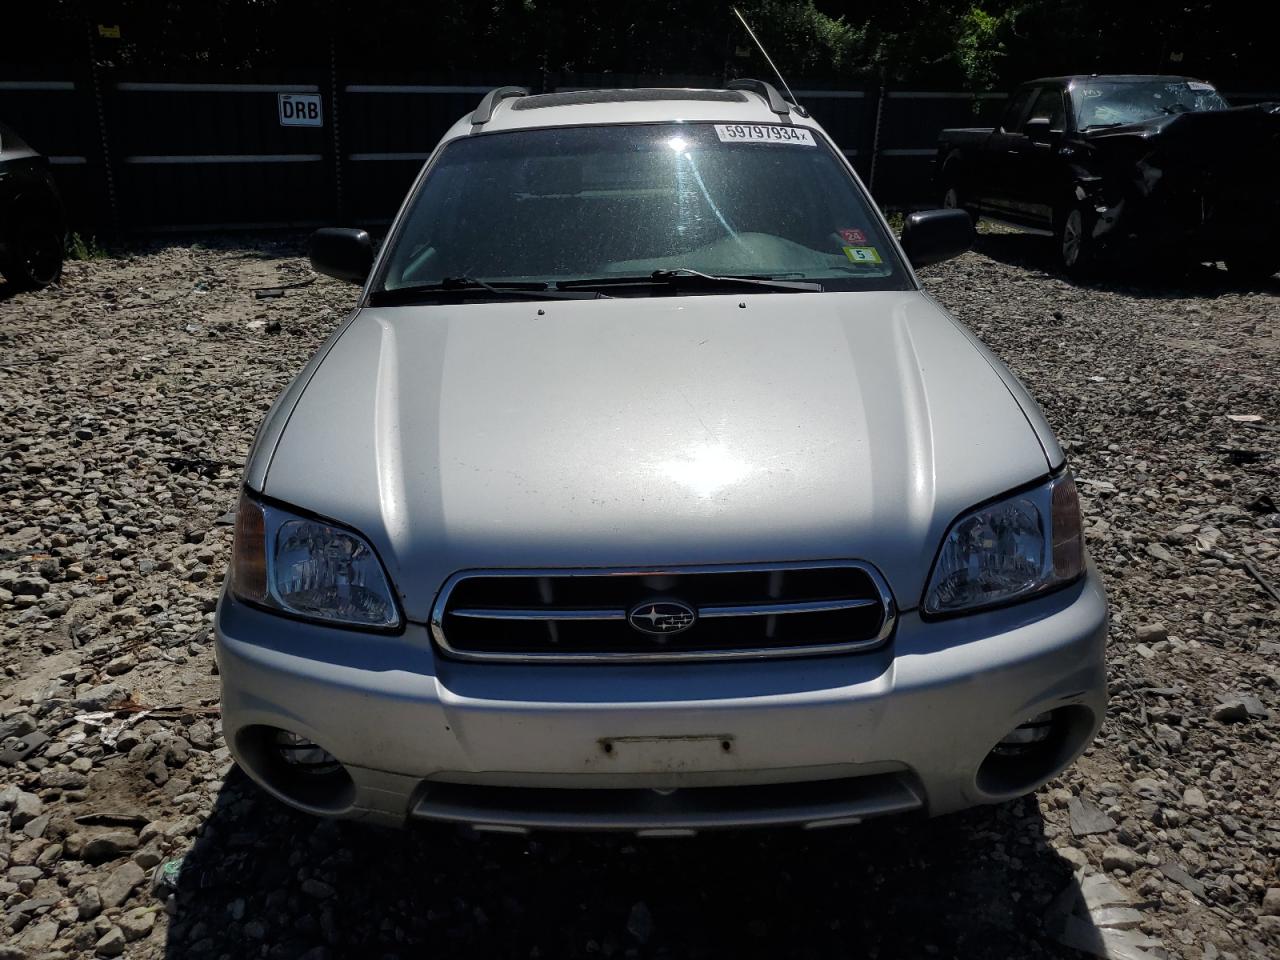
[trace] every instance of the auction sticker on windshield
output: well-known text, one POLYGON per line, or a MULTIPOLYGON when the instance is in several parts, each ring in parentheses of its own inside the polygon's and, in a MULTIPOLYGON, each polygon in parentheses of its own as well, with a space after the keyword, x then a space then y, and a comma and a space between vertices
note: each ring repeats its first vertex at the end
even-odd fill
POLYGON ((878 264, 883 262, 876 248, 869 246, 844 246, 843 251, 850 261, 857 263, 865 263, 878 264))
POLYGON ((754 124, 716 124, 715 129, 720 142, 753 142, 816 146, 812 133, 807 129, 800 127, 754 124))

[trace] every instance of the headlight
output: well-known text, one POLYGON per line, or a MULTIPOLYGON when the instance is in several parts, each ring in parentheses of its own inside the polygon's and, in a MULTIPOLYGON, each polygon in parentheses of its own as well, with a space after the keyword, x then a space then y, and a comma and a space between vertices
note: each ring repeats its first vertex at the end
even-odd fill
POLYGON ((925 615, 947 615, 1026 599, 1077 579, 1084 570, 1083 540, 1077 492, 1071 473, 1065 473, 1046 484, 970 511, 954 522, 944 538, 923 604, 925 615))
POLYGON ((391 630, 401 625, 398 608, 379 559, 370 544, 354 531, 318 520, 295 515, 278 507, 259 503, 246 493, 241 498, 237 515, 231 573, 231 589, 238 598, 296 616, 352 626, 391 630))

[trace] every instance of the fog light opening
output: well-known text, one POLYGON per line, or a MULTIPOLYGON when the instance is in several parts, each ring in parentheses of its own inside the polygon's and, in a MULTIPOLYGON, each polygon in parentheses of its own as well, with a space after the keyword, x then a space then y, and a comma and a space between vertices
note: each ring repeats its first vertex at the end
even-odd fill
POLYGON ((355 799, 355 784, 343 764, 323 747, 306 737, 284 729, 267 726, 253 726, 242 729, 237 735, 238 759, 243 767, 269 792, 290 805, 319 815, 333 815, 348 811, 355 799))
POLYGON ((1035 752, 1052 736, 1052 712, 1043 712, 1019 725, 997 744, 991 753, 1005 757, 1022 757, 1035 752))
POLYGON ((306 774, 317 775, 335 772, 341 769, 341 764, 329 753, 310 740, 285 730, 277 730, 275 736, 276 749, 282 760, 288 765, 306 774))
POLYGON ((1092 712, 1083 706, 1067 706, 1032 716, 1017 725, 996 743, 978 769, 975 783, 980 791, 994 798, 1010 798, 1028 793, 1061 771, 1086 747, 1093 728, 1092 712))

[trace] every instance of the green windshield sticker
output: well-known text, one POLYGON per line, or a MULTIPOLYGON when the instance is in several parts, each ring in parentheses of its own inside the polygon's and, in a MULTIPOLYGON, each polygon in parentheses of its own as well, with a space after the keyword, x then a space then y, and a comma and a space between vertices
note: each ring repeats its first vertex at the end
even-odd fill
POLYGON ((850 261, 857 263, 878 264, 882 263, 881 257, 875 247, 865 246, 845 246, 843 251, 850 261))

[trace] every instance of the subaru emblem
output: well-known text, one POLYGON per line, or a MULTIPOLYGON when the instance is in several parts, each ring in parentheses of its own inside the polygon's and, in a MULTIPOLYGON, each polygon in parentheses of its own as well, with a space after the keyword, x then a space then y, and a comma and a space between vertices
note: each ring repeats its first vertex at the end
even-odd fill
POLYGON ((651 635, 664 637, 682 632, 694 625, 697 615, 692 607, 677 601, 663 600, 661 601, 647 601, 632 608, 629 612, 627 618, 631 626, 639 632, 651 635))

